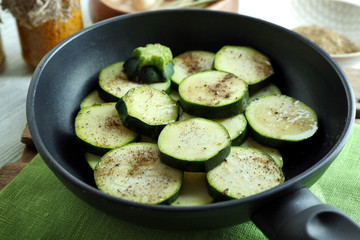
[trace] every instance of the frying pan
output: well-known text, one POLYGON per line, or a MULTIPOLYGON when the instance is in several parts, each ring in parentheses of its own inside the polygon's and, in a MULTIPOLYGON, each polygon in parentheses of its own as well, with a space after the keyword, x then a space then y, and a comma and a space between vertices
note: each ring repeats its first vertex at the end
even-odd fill
POLYGON ((126 15, 105 20, 79 32, 66 39, 45 56, 35 71, 29 89, 27 103, 27 120, 36 147, 45 162, 65 186, 84 201, 96 208, 126 221, 150 227, 166 229, 211 229, 230 226, 252 220, 269 239, 308 239, 318 238, 332 239, 339 236, 350 239, 360 235, 360 228, 356 223, 334 207, 324 204, 307 189, 319 179, 342 149, 351 131, 355 116, 355 106, 353 93, 345 75, 339 67, 326 53, 306 39, 286 29, 264 21, 236 14, 203 10, 165 10, 126 15), (171 48, 175 56, 187 50, 203 49, 215 52, 225 45, 239 45, 252 46, 271 58, 276 74, 274 81, 284 94, 297 98, 310 106, 317 112, 319 121, 319 130, 312 140, 311 144, 287 151, 283 150, 285 181, 282 185, 261 193, 242 199, 215 203, 202 206, 178 207, 142 204, 119 199, 100 192, 95 186, 93 175, 84 158, 84 153, 79 149, 74 132, 74 119, 85 96, 96 88, 99 71, 104 67, 114 62, 123 60, 130 56, 134 48, 148 43, 160 43, 171 48))

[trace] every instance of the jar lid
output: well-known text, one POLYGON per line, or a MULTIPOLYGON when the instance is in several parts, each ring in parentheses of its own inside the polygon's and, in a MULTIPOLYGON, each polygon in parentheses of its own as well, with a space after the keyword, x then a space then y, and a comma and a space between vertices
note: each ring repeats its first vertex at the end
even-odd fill
POLYGON ((49 21, 54 20, 59 20, 60 22, 64 22, 68 19, 72 17, 72 8, 79 9, 80 7, 79 0, 20 0, 2 0, 1 6, 3 10, 9 10, 16 19, 17 19, 18 23, 26 27, 37 27, 49 21))

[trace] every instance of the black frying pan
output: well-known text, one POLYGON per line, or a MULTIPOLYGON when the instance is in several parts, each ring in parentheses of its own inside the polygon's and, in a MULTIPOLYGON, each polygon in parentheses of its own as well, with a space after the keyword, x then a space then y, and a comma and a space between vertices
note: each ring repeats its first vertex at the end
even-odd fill
POLYGON ((36 148, 47 164, 61 181, 80 198, 97 208, 127 221, 152 227, 171 229, 209 229, 235 225, 252 219, 268 238, 289 239, 303 239, 312 236, 327 234, 332 237, 347 233, 354 236, 360 233, 359 226, 336 209, 320 202, 307 188, 317 181, 342 149, 351 131, 355 116, 354 96, 345 75, 334 61, 318 47, 291 31, 263 21, 235 14, 200 10, 174 10, 133 14, 115 18, 98 23, 68 38, 52 50, 42 61, 34 73, 30 86, 27 102, 27 116, 30 129, 36 148), (275 83, 279 86, 283 93, 299 99, 310 106, 317 112, 319 120, 319 130, 310 146, 283 152, 286 179, 285 183, 271 190, 243 199, 192 207, 173 207, 161 205, 145 205, 115 198, 99 191, 95 186, 92 174, 76 141, 74 130, 74 118, 84 97, 96 88, 99 71, 104 67, 114 62, 126 59, 136 47, 158 42, 171 48, 175 56, 187 50, 200 49, 216 52, 224 45, 246 45, 254 47, 270 57, 273 63, 276 73, 275 83), (328 227, 327 231, 322 231, 322 227, 328 227))

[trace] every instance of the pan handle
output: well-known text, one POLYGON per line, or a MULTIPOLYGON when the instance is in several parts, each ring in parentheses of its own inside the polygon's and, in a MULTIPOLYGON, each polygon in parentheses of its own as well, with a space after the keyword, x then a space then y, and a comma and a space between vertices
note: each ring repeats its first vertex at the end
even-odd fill
POLYGON ((307 188, 303 187, 281 198, 271 202, 262 207, 255 213, 251 219, 264 234, 268 239, 286 240, 290 239, 294 240, 319 239, 324 239, 328 240, 335 239, 360 239, 360 226, 353 220, 338 209, 332 206, 323 203, 307 188))

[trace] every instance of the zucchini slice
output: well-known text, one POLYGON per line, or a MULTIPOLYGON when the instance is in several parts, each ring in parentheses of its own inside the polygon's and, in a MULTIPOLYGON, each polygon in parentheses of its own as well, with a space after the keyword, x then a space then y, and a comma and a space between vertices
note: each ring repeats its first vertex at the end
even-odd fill
POLYGON ((179 94, 177 90, 171 89, 169 94, 172 99, 177 102, 181 99, 180 98, 179 94))
POLYGON ((201 117, 212 119, 219 119, 231 117, 242 113, 247 103, 248 97, 248 88, 246 83, 241 79, 230 73, 220 71, 210 70, 189 75, 179 84, 180 105, 183 109, 187 113, 201 117))
POLYGON ((258 149, 265 152, 271 156, 278 165, 278 166, 282 168, 283 166, 283 158, 281 152, 277 149, 266 146, 263 145, 255 141, 251 136, 247 136, 247 137, 243 143, 240 145, 243 147, 250 147, 258 149))
POLYGON ((110 150, 124 145, 136 140, 138 137, 137 133, 127 128, 123 125, 119 116, 115 108, 115 103, 102 103, 104 104, 95 105, 80 109, 75 119, 75 132, 77 137, 85 150, 95 154, 102 155, 110 150))
MULTIPOLYGON (((242 113, 235 116, 229 118, 221 119, 210 119, 217 122, 221 124, 226 128, 229 133, 231 141, 231 143, 233 146, 237 145, 241 145, 245 139, 247 130, 247 121, 244 114, 242 113)), ((179 120, 184 120, 192 118, 196 118, 198 116, 194 116, 182 111, 179 117, 179 120)))
POLYGON ((225 159, 225 157, 229 154, 231 146, 231 141, 228 131, 220 124, 214 121, 202 118, 194 118, 186 120, 180 121, 167 125, 161 132, 158 139, 158 144, 160 152, 160 160, 172 167, 191 172, 202 172, 209 171, 225 159))
POLYGON ((206 173, 184 172, 184 177, 182 186, 178 198, 170 205, 179 207, 184 206, 195 206, 209 204, 213 202, 213 198, 209 194, 207 188, 206 177, 206 173))
POLYGON ((158 149, 156 144, 148 143, 132 143, 113 150, 104 155, 96 166, 94 172, 95 181, 99 190, 113 196, 131 201, 149 204, 170 204, 178 197, 183 179, 183 172, 163 164, 158 157, 158 149))
POLYGON ((85 152, 85 158, 87 162, 91 168, 92 169, 94 169, 97 164, 101 158, 101 156, 97 155, 94 154, 89 152, 85 152))
POLYGON ((269 95, 259 98, 258 100, 252 101, 246 109, 245 114, 249 124, 249 128, 252 135, 255 140, 264 145, 276 148, 287 146, 290 144, 289 143, 302 141, 308 139, 314 135, 318 128, 318 122, 316 113, 308 106, 296 99, 285 95, 269 95))
POLYGON ((242 144, 245 139, 246 134, 247 130, 247 121, 244 114, 242 113, 232 117, 224 119, 218 119, 214 121, 216 121, 224 126, 228 131, 230 135, 231 141, 232 146, 238 146, 242 144))
POLYGON ((188 51, 183 53, 179 55, 173 59, 174 65, 174 73, 171 78, 173 87, 177 88, 182 80, 186 77, 192 74, 199 72, 213 69, 215 55, 216 54, 208 51, 196 50, 188 51))
POLYGON ((266 56, 257 50, 253 48, 245 46, 231 46, 227 45, 222 47, 216 54, 214 62, 214 68, 218 70, 226 71, 234 74, 245 81, 249 86, 250 89, 256 89, 262 86, 264 81, 274 74, 274 71, 270 59, 266 56))
POLYGON ((165 82, 149 84, 133 82, 129 80, 125 73, 123 68, 124 62, 116 62, 102 69, 99 75, 99 95, 104 101, 111 102, 116 102, 120 98, 126 94, 130 89, 146 85, 148 85, 156 89, 169 93, 171 88, 171 79, 165 82))
POLYGON ((94 105, 96 104, 105 103, 105 101, 101 99, 99 95, 97 90, 94 91, 89 94, 89 95, 84 98, 80 105, 80 108, 82 108, 94 105))
POLYGON ((168 124, 176 121, 178 117, 178 112, 179 108, 177 103, 166 93, 148 86, 144 86, 132 89, 121 98, 116 104, 116 108, 124 125, 130 129, 142 134, 156 139, 162 129, 168 124))
POLYGON ((236 146, 231 148, 231 154, 218 166, 206 174, 210 195, 216 200, 241 199, 264 191, 272 188, 284 182, 284 175, 282 170, 270 156, 264 152, 254 148, 247 148, 236 146))
POLYGON ((248 104, 252 101, 257 99, 263 96, 270 95, 276 95, 281 94, 281 90, 273 83, 270 83, 265 86, 255 91, 249 93, 249 97, 248 104))

